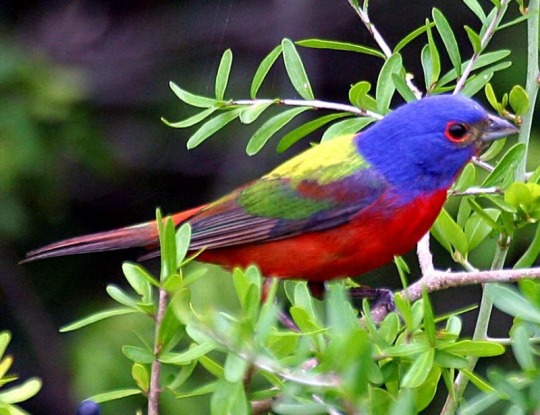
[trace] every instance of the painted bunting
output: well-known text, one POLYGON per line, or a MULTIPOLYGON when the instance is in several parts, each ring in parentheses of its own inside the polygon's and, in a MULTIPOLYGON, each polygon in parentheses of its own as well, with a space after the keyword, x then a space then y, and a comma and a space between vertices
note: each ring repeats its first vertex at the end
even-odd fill
MULTIPOLYGON (((475 101, 459 95, 438 95, 403 105, 363 132, 326 141, 290 159, 269 173, 235 190, 214 202, 171 215, 176 226, 188 222, 192 228, 191 251, 205 249, 197 259, 227 267, 257 265, 265 276, 308 280, 316 284, 334 278, 359 275, 391 261, 394 256, 407 253, 429 229, 438 215, 447 197, 447 192, 464 166, 493 140, 515 133, 518 129, 509 122, 488 113, 475 101)), ((55 256, 138 247, 157 247, 157 228, 155 221, 75 238, 52 244, 28 253, 25 262, 55 256)))

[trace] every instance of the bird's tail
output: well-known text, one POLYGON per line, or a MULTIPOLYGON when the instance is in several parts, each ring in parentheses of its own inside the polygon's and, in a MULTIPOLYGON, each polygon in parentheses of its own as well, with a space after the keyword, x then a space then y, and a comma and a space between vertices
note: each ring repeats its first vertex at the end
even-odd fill
MULTIPOLYGON (((124 249, 138 247, 146 247, 153 248, 157 247, 158 241, 158 233, 156 221, 153 221, 140 224, 103 232, 96 233, 68 239, 47 245, 27 253, 25 259, 20 263, 25 263, 37 260, 54 257, 68 255, 124 249)), ((176 226, 186 221, 201 210, 201 206, 172 215, 171 218, 176 226)))

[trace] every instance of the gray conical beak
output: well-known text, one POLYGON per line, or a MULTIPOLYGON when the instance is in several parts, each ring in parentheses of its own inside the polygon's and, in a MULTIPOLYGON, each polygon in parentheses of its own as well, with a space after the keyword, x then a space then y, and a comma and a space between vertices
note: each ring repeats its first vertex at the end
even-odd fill
POLYGON ((480 138, 482 142, 487 143, 519 132, 519 129, 513 124, 508 121, 496 116, 489 114, 488 117, 488 123, 483 130, 482 134, 480 138))

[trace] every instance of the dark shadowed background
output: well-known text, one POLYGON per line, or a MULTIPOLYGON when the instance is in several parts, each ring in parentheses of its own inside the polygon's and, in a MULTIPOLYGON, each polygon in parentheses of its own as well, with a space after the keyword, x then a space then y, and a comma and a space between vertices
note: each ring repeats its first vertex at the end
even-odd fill
MULTIPOLYGON (((212 95, 215 72, 223 51, 231 47, 235 57, 227 97, 248 98, 250 80, 259 62, 284 36, 295 40, 316 37, 375 45, 346 0, 78 1, 26 1, 0 2, 0 168, 0 330, 9 329, 15 336, 8 351, 16 357, 15 370, 23 379, 37 374, 45 382, 41 393, 23 406, 33 414, 73 414, 78 400, 107 389, 130 387, 129 364, 115 345, 137 341, 135 336, 146 328, 128 319, 106 322, 71 334, 59 334, 57 328, 107 304, 105 288, 108 283, 122 284, 121 261, 137 259, 137 252, 123 252, 54 259, 22 266, 16 265, 26 251, 59 239, 153 219, 156 206, 169 213, 206 202, 257 176, 306 147, 308 139, 282 155, 275 154, 275 141, 253 158, 245 155, 244 147, 255 126, 231 126, 195 150, 186 151, 187 132, 166 127, 159 117, 174 121, 192 114, 168 89, 170 79, 189 91, 212 95)), ((346 103, 349 85, 363 79, 374 82, 382 61, 364 55, 300 49, 317 98, 346 103)), ((473 16, 459 1, 406 1, 372 1, 371 16, 390 45, 395 45, 405 34, 423 24, 434 6, 439 7, 448 17, 464 45, 463 56, 472 54, 464 31, 460 29, 464 24, 477 25, 473 16)), ((524 81, 525 47, 512 53, 513 68, 494 77, 495 90, 503 92, 524 81)), ((450 291, 433 296, 438 312, 476 303, 480 289, 473 287, 463 292, 450 291)), ((269 97, 297 97, 279 64, 259 95, 269 97)), ((403 52, 406 68, 416 76, 417 85, 423 85, 419 56, 425 38, 421 37, 403 52)), ((369 283, 396 287, 399 283, 392 265, 367 276, 369 283)), ((512 48, 526 35, 521 25, 497 38, 492 48, 512 48)), ((228 276, 221 274, 203 289, 209 299, 220 296, 228 276)), ((489 266, 493 245, 487 246, 472 259, 479 266, 489 266)), ((134 406, 106 406, 104 413, 134 413, 134 406)), ((195 400, 174 413, 192 413, 201 404, 195 400)), ((441 252, 438 266, 452 266, 447 255, 441 252)))

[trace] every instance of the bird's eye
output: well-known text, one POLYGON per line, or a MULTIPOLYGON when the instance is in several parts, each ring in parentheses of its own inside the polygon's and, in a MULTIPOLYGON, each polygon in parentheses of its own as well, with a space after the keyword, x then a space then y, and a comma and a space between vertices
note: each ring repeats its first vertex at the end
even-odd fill
POLYGON ((446 126, 445 132, 445 136, 451 141, 457 143, 461 143, 465 141, 468 137, 469 127, 467 124, 461 122, 451 121, 446 126))

